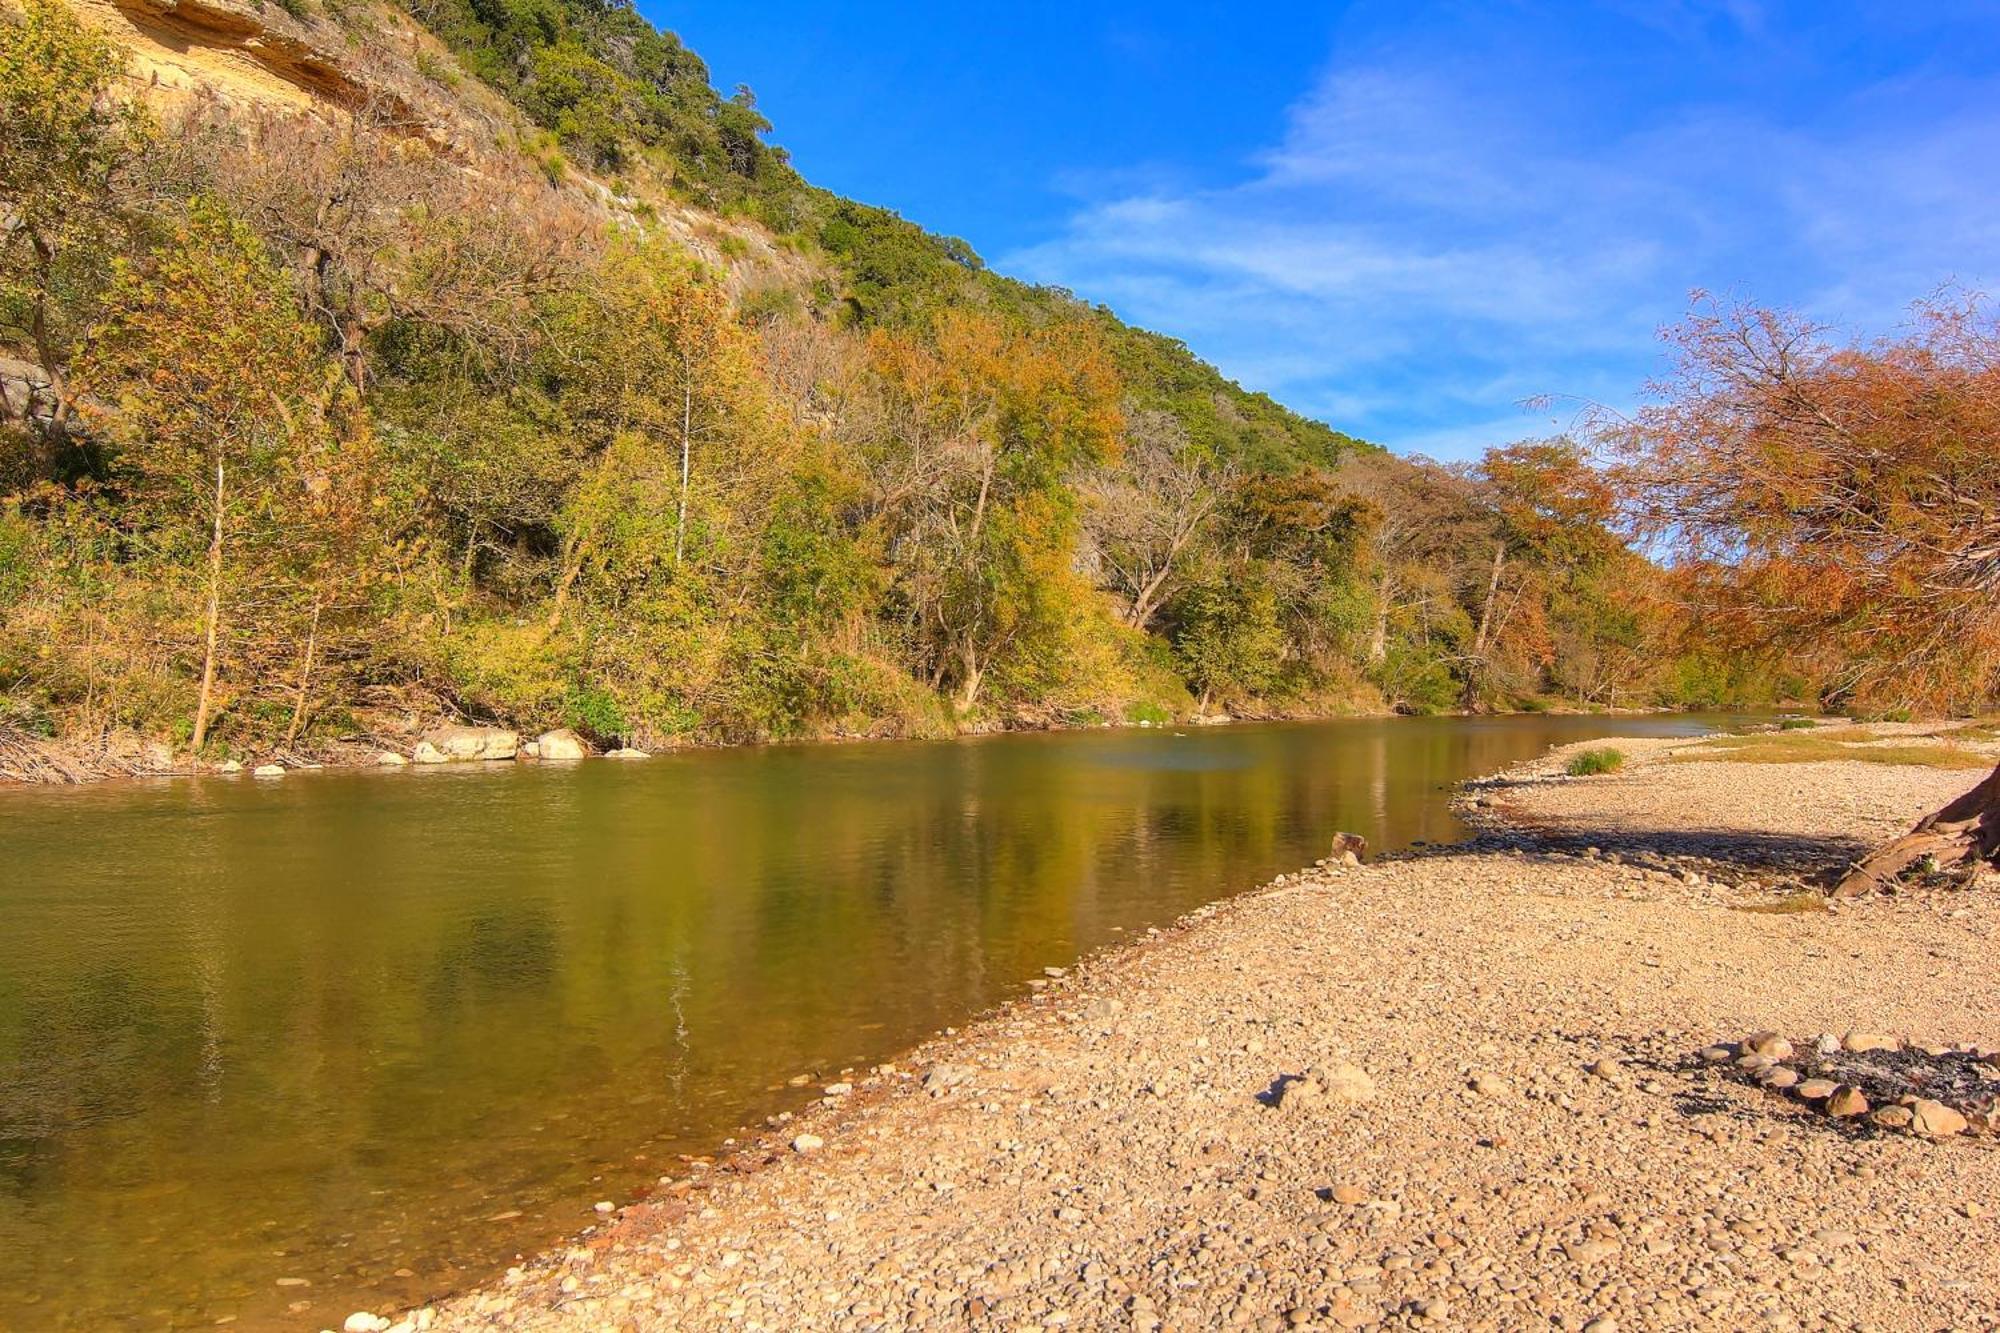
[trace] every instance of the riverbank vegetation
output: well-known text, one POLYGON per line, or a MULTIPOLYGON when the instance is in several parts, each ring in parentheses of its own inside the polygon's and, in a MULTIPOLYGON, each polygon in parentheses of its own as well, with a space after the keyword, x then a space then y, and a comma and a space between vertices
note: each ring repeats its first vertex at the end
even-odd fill
POLYGON ((514 101, 520 121, 483 148, 411 118, 406 100, 366 96, 318 117, 124 95, 121 50, 56 0, 28 0, 0 38, 0 200, 10 220, 1 259, 0 729, 91 744, 136 734, 206 757, 311 748, 448 714, 646 745, 1235 714, 1728 704, 1810 694, 1822 674, 1784 671, 1752 643, 1706 646, 1665 575, 1620 538, 1617 492, 1574 441, 1499 446, 1471 466, 1398 458, 1239 388, 1175 343, 1071 297, 991 274, 965 244, 809 186, 774 145, 748 91, 721 98, 696 56, 622 7, 552 3, 530 15, 445 3, 419 12, 461 62, 419 46, 415 66, 434 93, 479 80, 514 101))

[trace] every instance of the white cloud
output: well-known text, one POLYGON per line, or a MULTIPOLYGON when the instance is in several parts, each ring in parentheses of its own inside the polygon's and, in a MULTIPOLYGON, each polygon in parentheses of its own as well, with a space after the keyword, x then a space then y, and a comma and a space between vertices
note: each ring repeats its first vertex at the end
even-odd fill
MULTIPOLYGON (((1628 402, 1659 364, 1655 330, 1684 311, 1688 290, 1702 287, 1881 328, 1939 282, 1977 283, 2000 274, 2000 99, 1991 83, 1920 78, 1863 86, 1789 119, 1749 99, 1622 107, 1605 87, 1602 117, 1574 114, 1589 96, 1549 100, 1516 90, 1538 71, 1481 66, 1476 60, 1408 58, 1336 65, 1294 106, 1281 141, 1251 158, 1239 183, 1220 188, 1113 189, 1077 209, 1058 236, 1001 261, 1011 272, 1065 286, 1183 339, 1248 385, 1395 447, 1465 455, 1480 445, 1547 431, 1547 417, 1520 413, 1519 399, 1548 392, 1628 402)), ((1682 5, 1676 24, 1729 21, 1754 37, 1769 25, 1756 5, 1682 5)))

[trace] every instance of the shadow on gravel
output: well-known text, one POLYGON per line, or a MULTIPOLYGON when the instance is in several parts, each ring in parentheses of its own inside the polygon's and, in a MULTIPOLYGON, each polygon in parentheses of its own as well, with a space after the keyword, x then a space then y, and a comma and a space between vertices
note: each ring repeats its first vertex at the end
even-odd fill
POLYGON ((1809 876, 1843 868, 1869 850, 1861 839, 1722 829, 1637 830, 1609 826, 1598 828, 1568 826, 1485 833, 1473 840, 1475 846, 1518 848, 1532 860, 1584 856, 1593 848, 1606 855, 1615 854, 1635 868, 1674 872, 1706 865, 1762 872, 1780 871, 1796 876, 1809 876))

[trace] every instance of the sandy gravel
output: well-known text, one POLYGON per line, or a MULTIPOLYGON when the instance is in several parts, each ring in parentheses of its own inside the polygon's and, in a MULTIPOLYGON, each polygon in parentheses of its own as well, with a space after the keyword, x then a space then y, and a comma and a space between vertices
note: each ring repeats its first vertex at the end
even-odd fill
POLYGON ((1465 849, 1288 877, 1049 983, 1023 1002, 833 1092, 813 1111, 489 1287, 420 1314, 436 1329, 1288 1328, 1292 1327, 2000 1329, 2000 1138, 1979 1134, 1936 1144, 1902 1133, 1853 1130, 1689 1058, 1701 1045, 1771 1027, 1800 1039, 1862 1027, 1928 1041, 2000 1043, 1994 988, 1996 902, 1988 890, 1873 900, 1835 912, 1759 912, 1791 869, 1903 827, 1977 775, 1857 764, 1761 765, 1672 762, 1670 744, 1630 743, 1635 766, 1612 778, 1555 779, 1561 757, 1467 792, 1480 817, 1507 822, 1465 849))

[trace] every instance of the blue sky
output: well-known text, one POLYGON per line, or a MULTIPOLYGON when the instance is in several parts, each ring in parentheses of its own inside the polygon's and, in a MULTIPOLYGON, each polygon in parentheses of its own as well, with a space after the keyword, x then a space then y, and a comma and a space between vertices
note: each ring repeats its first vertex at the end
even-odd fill
POLYGON ((1007 7, 762 3, 697 7, 642 0, 642 10, 702 52, 722 88, 746 81, 808 178, 968 240, 997 268, 1108 304, 1129 320, 1179 336, 1230 375, 1303 411, 1398 449, 1464 458, 1485 445, 1561 430, 1572 409, 1520 406, 1539 395, 1628 406, 1663 365, 1656 330, 1685 312, 1691 289, 1794 307, 1860 331, 1893 330, 1914 300, 1948 283, 1983 291, 2000 279, 2000 3, 1782 4, 1745 0, 1444 4, 1019 3, 1007 7))

